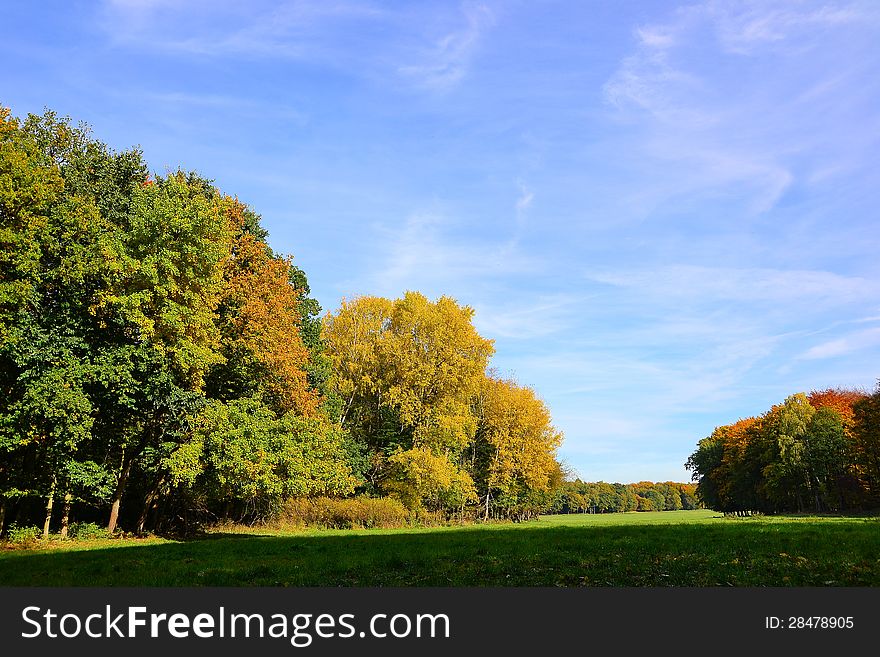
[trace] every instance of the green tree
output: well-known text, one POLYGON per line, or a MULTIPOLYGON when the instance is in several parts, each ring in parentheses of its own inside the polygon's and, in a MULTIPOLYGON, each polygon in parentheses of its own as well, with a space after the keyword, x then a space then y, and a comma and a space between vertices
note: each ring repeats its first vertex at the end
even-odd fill
POLYGON ((764 469, 766 491, 770 499, 782 508, 787 508, 794 502, 799 511, 804 511, 804 499, 809 493, 811 487, 807 459, 808 446, 806 442, 807 430, 811 420, 816 411, 810 404, 804 393, 798 393, 787 398, 782 405, 773 407, 762 419, 762 429, 765 438, 772 446, 775 442, 775 456, 764 469))
POLYGON ((307 418, 288 413, 280 417, 258 400, 244 398, 224 403, 214 400, 199 414, 196 430, 191 439, 169 455, 166 462, 173 484, 186 490, 189 496, 213 507, 221 506, 220 514, 228 518, 245 519, 265 518, 284 497, 317 495, 343 495, 352 492, 354 481, 343 459, 340 430, 321 418, 307 418))
POLYGON ((719 476, 724 454, 724 447, 721 435, 721 428, 716 428, 711 435, 699 441, 697 449, 689 458, 684 467, 691 471, 693 480, 698 482, 696 492, 699 499, 707 507, 720 510, 723 505, 721 496, 719 476))
POLYGON ((816 511, 842 508, 844 493, 840 483, 846 479, 851 455, 848 450, 848 443, 843 419, 838 412, 828 407, 820 407, 811 419, 806 431, 805 442, 807 447, 805 457, 815 504, 816 511))

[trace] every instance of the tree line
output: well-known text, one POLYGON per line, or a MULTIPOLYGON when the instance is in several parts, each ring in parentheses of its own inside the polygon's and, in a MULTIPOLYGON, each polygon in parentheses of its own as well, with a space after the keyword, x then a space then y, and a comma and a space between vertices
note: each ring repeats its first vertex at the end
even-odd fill
POLYGON ((718 427, 707 437, 701 440, 686 464, 697 484, 697 493, 706 506, 723 512, 746 513, 753 511, 768 513, 814 511, 818 512, 875 509, 880 503, 880 384, 877 389, 872 395, 859 390, 833 389, 794 394, 759 416, 741 419, 732 424, 718 427))
POLYGON ((585 482, 578 479, 572 481, 565 481, 554 494, 548 507, 549 513, 607 513, 640 511, 663 511, 692 510, 700 507, 696 492, 697 485, 690 483, 664 482, 642 482, 627 484, 599 482, 585 482))
POLYGON ((446 296, 433 301, 414 291, 396 300, 366 296, 344 301, 338 310, 323 317, 303 271, 270 247, 260 216, 198 174, 180 171, 151 175, 139 149, 116 152, 91 136, 88 128, 48 112, 19 120, 0 107, 0 532, 12 524, 36 524, 66 535, 73 519, 104 522, 109 531, 177 531, 220 519, 251 521, 270 517, 286 499, 316 496, 389 496, 412 509, 484 517, 527 517, 538 510, 564 477, 555 453, 563 437, 552 425, 548 409, 531 388, 497 375, 489 366, 494 344, 474 330, 471 309, 446 296))

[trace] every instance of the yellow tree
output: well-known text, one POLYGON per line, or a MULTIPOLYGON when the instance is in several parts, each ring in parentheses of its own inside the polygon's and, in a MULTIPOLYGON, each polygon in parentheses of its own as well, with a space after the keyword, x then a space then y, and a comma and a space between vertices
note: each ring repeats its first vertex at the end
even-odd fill
POLYGON ((481 455, 477 469, 481 470, 482 495, 485 516, 488 517, 493 499, 505 506, 516 507, 520 496, 526 492, 547 490, 558 467, 555 454, 562 441, 562 434, 553 427, 549 411, 531 388, 520 386, 512 381, 485 376, 478 402, 479 426, 475 451, 481 455))
POLYGON ((433 302, 417 292, 408 292, 403 298, 392 301, 374 296, 345 301, 337 313, 326 316, 322 335, 333 363, 335 392, 344 400, 342 424, 371 456, 372 469, 364 475, 377 489, 396 494, 413 506, 421 503, 459 505, 473 496, 473 484, 461 467, 463 451, 474 439, 477 424, 469 406, 478 389, 493 349, 492 341, 482 338, 472 325, 473 310, 445 296, 433 302))
POLYGON ((335 315, 329 313, 323 320, 322 335, 328 355, 331 359, 333 373, 331 386, 343 400, 341 423, 348 428, 364 420, 363 416, 382 405, 385 377, 383 369, 383 347, 384 333, 388 326, 394 302, 384 298, 364 296, 351 301, 343 300, 340 309, 335 315))
POLYGON ((386 366, 388 404, 397 410, 402 425, 413 428, 413 445, 427 447, 437 452, 462 450, 472 440, 476 426, 470 411, 470 401, 476 393, 494 349, 492 341, 482 338, 472 325, 472 308, 460 306, 449 297, 442 297, 433 303, 419 293, 409 292, 403 298, 395 302, 381 346, 382 358, 386 366))

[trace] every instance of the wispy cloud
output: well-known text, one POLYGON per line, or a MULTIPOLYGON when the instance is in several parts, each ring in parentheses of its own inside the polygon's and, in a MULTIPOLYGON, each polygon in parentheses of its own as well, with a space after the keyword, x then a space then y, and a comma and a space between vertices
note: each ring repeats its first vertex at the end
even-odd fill
POLYGON ((796 3, 774 6, 768 3, 745 3, 715 2, 707 6, 707 13, 714 20, 719 41, 727 51, 738 54, 752 54, 756 48, 787 42, 789 46, 802 49, 804 33, 809 38, 817 28, 832 28, 862 21, 876 19, 877 11, 864 3, 840 3, 836 6, 823 5, 818 7, 800 6, 796 3), (800 37, 800 44, 791 44, 792 40, 800 37))
POLYGON ((488 280, 537 271, 540 267, 540 260, 533 256, 528 256, 508 241, 475 240, 471 237, 460 235, 456 238, 451 232, 451 222, 437 214, 419 214, 408 218, 402 226, 386 227, 379 230, 381 244, 378 248, 379 260, 367 277, 368 289, 384 294, 397 295, 408 289, 417 289, 436 294, 447 292, 472 297, 476 287, 485 284, 488 280))
POLYGON ((533 293, 524 291, 513 295, 505 304, 489 303, 475 303, 474 324, 481 333, 488 336, 509 338, 517 340, 529 340, 567 331, 571 324, 571 314, 576 311, 578 299, 568 294, 538 295, 536 299, 533 293))
POLYGON ((520 194, 516 201, 515 206, 518 215, 524 213, 531 205, 534 198, 534 193, 529 190, 524 184, 520 183, 520 194))
POLYGON ((840 338, 824 342, 812 347, 799 357, 808 360, 833 358, 876 347, 880 344, 880 328, 874 328, 848 334, 840 338))
POLYGON ((216 94, 173 91, 163 92, 144 92, 140 90, 128 92, 128 96, 138 96, 148 103, 161 105, 167 108, 171 108, 183 106, 193 106, 207 108, 223 112, 229 115, 265 120, 271 119, 286 120, 301 126, 305 125, 308 120, 307 114, 289 106, 275 104, 271 105, 256 99, 216 94))
POLYGON ((634 48, 604 85, 604 96, 618 122, 635 127, 634 138, 627 146, 634 156, 667 166, 673 180, 657 192, 669 198, 728 193, 740 198, 744 212, 755 216, 772 210, 796 184, 825 181, 864 166, 866 159, 854 160, 848 143, 827 137, 841 133, 840 124, 849 120, 843 105, 829 101, 844 74, 827 53, 840 51, 836 41, 845 29, 877 22, 880 10, 862 2, 830 7, 807 1, 801 3, 705 2, 678 8, 667 22, 638 26, 634 31, 634 48), (769 44, 775 46, 760 58, 748 57, 769 44))
POLYGON ((384 15, 384 11, 369 2, 323 2, 304 0, 269 5, 259 2, 245 4, 202 0, 190 3, 168 2, 164 0, 109 0, 104 13, 103 24, 114 44, 193 55, 214 56, 232 55, 245 58, 297 59, 328 57, 328 50, 340 51, 332 39, 339 23, 376 19, 384 15))
POLYGON ((417 63, 401 65, 398 72, 421 87, 438 92, 446 91, 458 84, 465 77, 472 58, 482 35, 494 22, 494 16, 489 7, 483 4, 465 4, 462 9, 463 24, 460 28, 445 34, 429 47, 424 48, 417 63))
POLYGON ((494 13, 486 4, 466 3, 451 12, 457 25, 438 36, 434 25, 446 26, 450 21, 448 8, 436 7, 415 18, 412 8, 369 2, 297 0, 280 3, 255 2, 246 4, 200 0, 190 3, 180 3, 167 0, 107 0, 100 22, 113 45, 207 57, 233 57, 239 59, 316 61, 375 79, 395 72, 417 87, 434 92, 446 92, 464 80, 485 31, 495 23, 494 13), (392 34, 393 39, 375 38, 381 34, 392 34))
POLYGON ((522 236, 527 226, 528 220, 528 214, 536 195, 521 180, 518 184, 519 190, 519 194, 515 202, 515 229, 511 240, 513 244, 516 244, 522 236))
POLYGON ((839 305, 872 298, 880 298, 880 282, 855 276, 845 276, 831 272, 810 270, 782 270, 766 268, 736 268, 673 265, 646 270, 587 273, 588 279, 615 286, 629 288, 658 300, 676 301, 685 298, 697 302, 754 302, 797 303, 805 299, 811 303, 839 305))

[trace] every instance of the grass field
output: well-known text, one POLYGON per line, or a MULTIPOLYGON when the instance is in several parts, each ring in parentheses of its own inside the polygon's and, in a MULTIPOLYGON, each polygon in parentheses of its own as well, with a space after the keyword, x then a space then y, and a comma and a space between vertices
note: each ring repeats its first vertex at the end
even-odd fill
POLYGON ((179 542, 156 538, 55 543, 48 549, 0 550, 0 585, 231 586, 709 586, 880 586, 880 519, 823 517, 723 518, 709 510, 677 512, 552 516, 516 525, 483 525, 421 529, 345 531, 270 531, 259 529, 212 533, 201 539, 179 542))

